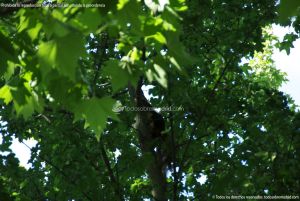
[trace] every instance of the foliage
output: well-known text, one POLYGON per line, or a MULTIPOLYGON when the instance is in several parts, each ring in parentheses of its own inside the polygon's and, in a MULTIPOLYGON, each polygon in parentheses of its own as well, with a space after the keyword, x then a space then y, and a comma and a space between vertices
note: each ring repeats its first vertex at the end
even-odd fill
MULTIPOLYGON (((151 181, 146 171, 151 161, 141 152, 139 140, 133 127, 135 113, 125 110, 116 112, 115 107, 135 105, 127 92, 128 81, 135 84, 142 74, 153 87, 150 91, 150 103, 156 107, 181 107, 185 110, 162 112, 167 126, 165 134, 172 143, 169 147, 172 158, 167 177, 168 187, 167 197, 172 200, 211 200, 213 195, 297 195, 300 189, 299 178, 299 135, 300 117, 291 98, 277 89, 285 79, 283 74, 275 68, 271 56, 274 45, 289 52, 293 41, 299 38, 299 16, 290 17, 286 10, 291 6, 284 0, 281 5, 269 0, 250 1, 172 0, 163 8, 157 4, 136 0, 102 1, 82 0, 75 3, 105 4, 105 7, 91 8, 82 8, 69 5, 64 8, 0 9, 0 68, 1 130, 2 142, 0 146, 0 200, 141 200, 151 198, 151 181), (38 143, 32 150, 31 167, 26 169, 18 165, 18 160, 9 148, 14 137, 21 141, 33 138, 38 143), (280 44, 269 31, 270 24, 279 22, 283 25, 293 25, 296 34, 286 36, 280 44), (199 182, 203 177, 207 178, 205 182, 199 182), (277 16, 278 8, 282 14, 277 16)), ((49 1, 48 4, 62 3, 49 1)))

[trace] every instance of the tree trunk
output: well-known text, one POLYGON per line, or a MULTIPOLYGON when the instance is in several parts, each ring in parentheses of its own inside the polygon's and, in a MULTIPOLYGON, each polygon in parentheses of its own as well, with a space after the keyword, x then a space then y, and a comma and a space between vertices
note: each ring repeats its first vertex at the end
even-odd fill
MULTIPOLYGON (((139 110, 136 117, 135 127, 138 132, 138 136, 143 156, 149 158, 146 169, 152 184, 152 189, 151 193, 155 201, 166 201, 167 184, 166 177, 166 167, 165 162, 166 158, 164 155, 165 152, 162 149, 162 145, 163 141, 160 133, 164 130, 164 124, 162 116, 153 110, 139 110)), ((141 79, 135 91, 131 85, 129 85, 129 90, 136 103, 136 106, 140 108, 145 107, 149 108, 152 107, 145 97, 141 89, 142 84, 141 79)))

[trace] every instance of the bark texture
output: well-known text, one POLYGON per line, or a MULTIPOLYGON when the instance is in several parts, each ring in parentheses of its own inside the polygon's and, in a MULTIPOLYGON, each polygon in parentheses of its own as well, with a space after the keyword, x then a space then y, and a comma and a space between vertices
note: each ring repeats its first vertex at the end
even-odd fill
POLYGON ((162 115, 156 112, 152 107, 145 97, 143 92, 141 88, 143 82, 141 77, 135 90, 129 83, 129 90, 131 95, 134 99, 136 106, 139 107, 139 111, 137 112, 135 126, 137 130, 139 140, 141 149, 144 156, 148 156, 149 162, 147 166, 147 171, 152 184, 152 195, 154 200, 161 201, 166 201, 167 184, 166 177, 166 158, 163 149, 163 141, 162 132, 165 128, 165 124, 162 115))

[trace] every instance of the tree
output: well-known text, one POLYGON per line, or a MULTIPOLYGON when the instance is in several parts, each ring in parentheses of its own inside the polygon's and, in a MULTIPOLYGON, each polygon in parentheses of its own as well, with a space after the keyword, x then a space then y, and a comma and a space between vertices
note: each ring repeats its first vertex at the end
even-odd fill
POLYGON ((299 191, 299 136, 300 116, 291 98, 277 89, 286 78, 274 66, 271 56, 275 46, 288 52, 299 35, 299 16, 286 15, 286 2, 280 6, 281 18, 277 15, 278 1, 260 0, 243 1, 171 0, 163 9, 162 5, 137 0, 127 1, 76 1, 90 8, 60 2, 27 1, 25 5, 48 5, 43 8, 0 8, 1 82, 0 94, 1 102, 1 151, 5 153, 0 155, 0 195, 7 200, 176 200, 214 200, 216 195, 297 195, 299 191), (18 165, 18 160, 10 149, 13 137, 21 141, 33 138, 38 144, 31 150, 31 168, 26 169, 18 165), (157 127, 153 111, 130 111, 137 106, 160 107, 165 127, 155 138, 149 137, 157 127), (295 27, 296 34, 286 36, 284 41, 278 41, 270 31, 270 24, 279 22, 283 25, 295 27), (149 101, 143 97, 144 104, 138 104, 138 93, 143 85, 152 85, 149 101), (52 8, 59 5, 64 8, 52 8))

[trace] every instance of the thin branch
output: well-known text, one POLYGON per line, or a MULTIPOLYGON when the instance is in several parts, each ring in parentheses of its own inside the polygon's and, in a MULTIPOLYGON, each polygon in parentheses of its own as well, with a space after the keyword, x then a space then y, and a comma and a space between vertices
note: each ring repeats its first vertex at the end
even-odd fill
POLYGON ((32 182, 37 192, 40 199, 41 200, 47 200, 45 196, 43 194, 39 188, 39 187, 35 182, 33 179, 32 182))
POLYGON ((194 131, 195 133, 196 129, 200 123, 203 118, 202 117, 201 115, 199 122, 194 126, 194 127, 190 134, 189 139, 183 153, 181 162, 179 164, 178 176, 179 174, 180 176, 183 168, 183 164, 185 160, 185 158, 187 154, 188 150, 194 136, 194 131))
POLYGON ((112 94, 112 98, 118 98, 118 97, 123 95, 127 93, 129 90, 128 88, 125 89, 113 95, 112 94))
POLYGON ((48 123, 51 123, 50 119, 46 116, 42 114, 37 115, 38 118, 41 117, 45 119, 48 123))
POLYGON ((177 201, 178 199, 177 193, 178 189, 178 177, 176 169, 177 165, 176 155, 177 155, 176 151, 176 147, 175 134, 173 122, 173 116, 171 111, 170 113, 170 117, 171 135, 171 139, 172 155, 172 159, 173 165, 172 163, 173 173, 173 180, 174 178, 173 187, 173 201, 177 201))
MULTIPOLYGON (((173 201, 177 201, 178 199, 178 176, 176 168, 177 166, 177 161, 176 144, 174 126, 174 115, 172 111, 169 114, 170 125, 171 129, 170 128, 171 136, 171 148, 172 160, 173 178, 173 201)), ((169 88, 168 89, 168 97, 170 97, 171 89, 171 85, 172 84, 168 83, 169 88)), ((172 105, 170 99, 168 99, 168 103, 169 107, 172 105)))
POLYGON ((103 139, 100 140, 100 145, 101 153, 103 160, 108 172, 111 183, 112 182, 114 190, 116 195, 119 199, 121 201, 123 201, 124 200, 122 195, 121 192, 121 188, 120 190, 119 185, 110 164, 109 159, 105 150, 103 142, 103 139))
MULTIPOLYGON (((73 185, 77 187, 76 182, 77 181, 73 181, 75 180, 69 178, 67 174, 62 171, 59 167, 55 165, 49 160, 39 155, 36 156, 41 159, 41 160, 46 162, 47 164, 51 166, 64 177, 65 177, 68 182, 73 185)), ((83 196, 88 200, 91 201, 93 200, 88 194, 83 191, 80 191, 83 196)), ((22 141, 22 145, 23 143, 31 152, 32 150, 32 148, 26 144, 26 143, 22 141)))
MULTIPOLYGON (((183 167, 183 163, 184 161, 189 148, 194 136, 194 131, 195 133, 196 129, 201 122, 204 118, 203 117, 205 116, 208 107, 205 106, 204 109, 204 110, 200 116, 200 120, 199 118, 197 125, 196 124, 190 134, 190 136, 184 151, 183 153, 181 162, 178 164, 180 164, 179 168, 178 175, 182 175, 181 174, 183 167)), ((208 104, 210 101, 214 96, 215 91, 220 83, 223 77, 224 77, 229 65, 229 63, 226 63, 226 64, 221 73, 221 74, 215 84, 205 104, 205 105, 208 104)))
MULTIPOLYGON (((124 200, 122 195, 121 192, 120 184, 118 180, 118 171, 117 174, 117 178, 115 177, 112 169, 107 155, 103 144, 102 139, 101 140, 100 145, 101 153, 105 166, 106 166, 109 173, 109 177, 112 182, 113 182, 113 186, 116 193, 120 198, 120 200, 124 200)), ((81 149, 79 144, 75 144, 78 148, 84 157, 96 171, 101 172, 103 172, 102 171, 99 166, 91 161, 90 158, 85 150, 81 149)), ((80 138, 81 131, 75 128, 76 132, 79 136, 80 138)))

